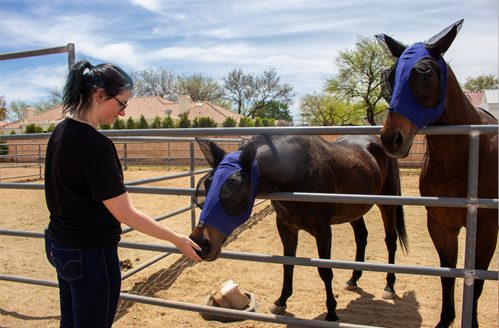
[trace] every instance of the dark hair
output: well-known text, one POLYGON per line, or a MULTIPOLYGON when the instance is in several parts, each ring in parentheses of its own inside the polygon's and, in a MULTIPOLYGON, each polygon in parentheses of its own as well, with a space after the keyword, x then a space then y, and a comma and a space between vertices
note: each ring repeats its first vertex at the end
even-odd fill
POLYGON ((68 111, 72 114, 77 113, 84 116, 90 108, 92 101, 91 96, 100 88, 104 89, 108 98, 114 97, 119 93, 125 90, 132 89, 133 85, 132 79, 119 66, 109 63, 105 63, 94 66, 85 60, 80 60, 72 67, 68 75, 63 92, 63 113, 68 111))

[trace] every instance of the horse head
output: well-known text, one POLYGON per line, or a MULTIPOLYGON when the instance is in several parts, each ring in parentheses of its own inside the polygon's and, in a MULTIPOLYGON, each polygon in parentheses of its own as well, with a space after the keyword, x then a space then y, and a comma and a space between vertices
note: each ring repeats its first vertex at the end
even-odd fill
POLYGON ((381 138, 387 154, 393 157, 403 158, 408 155, 415 135, 421 128, 437 121, 442 114, 446 105, 448 67, 442 56, 448 49, 462 26, 463 20, 460 20, 447 28, 424 43, 417 43, 409 47, 384 34, 376 36, 381 45, 386 47, 397 60, 395 64, 383 74, 382 81, 384 97, 389 104, 387 117, 381 132, 381 138))
POLYGON ((208 139, 196 138, 199 145, 209 164, 214 169, 199 181, 196 191, 196 203, 202 210, 198 224, 189 237, 203 249, 198 253, 203 260, 208 261, 216 260, 220 254, 222 245, 230 234, 250 217, 258 186, 259 174, 259 168, 256 159, 256 141, 251 141, 240 150, 232 153, 227 153, 215 143, 208 139), (203 187, 205 197, 199 197, 202 191, 203 187))

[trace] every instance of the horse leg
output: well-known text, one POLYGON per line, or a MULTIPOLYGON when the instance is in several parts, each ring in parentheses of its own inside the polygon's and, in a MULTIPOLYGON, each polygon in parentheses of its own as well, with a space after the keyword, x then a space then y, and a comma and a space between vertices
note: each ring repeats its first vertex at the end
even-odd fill
MULTIPOLYGON (((379 205, 379 207, 383 221, 385 233, 385 242, 388 252, 388 264, 395 264, 395 256, 397 248, 396 215, 396 205, 379 205)), ((396 278, 394 273, 387 273, 386 278, 387 283, 384 289, 382 296, 383 299, 394 299, 396 295, 394 288, 396 278)))
MULTIPOLYGON (((354 231, 356 246, 356 254, 355 261, 364 262, 365 256, 365 251, 367 244, 368 231, 367 231, 363 217, 360 217, 359 219, 349 222, 354 231)), ((350 279, 346 283, 343 287, 345 290, 354 291, 357 287, 357 282, 362 275, 362 270, 354 270, 350 279)))
MULTIPOLYGON (((282 290, 280 298, 274 302, 270 309, 270 312, 277 315, 284 314, 287 308, 286 303, 287 299, 292 295, 293 291, 293 277, 294 265, 283 265, 284 273, 282 290)), ((298 230, 283 224, 278 218, 277 223, 278 231, 283 245, 284 251, 284 256, 296 256, 296 251, 298 243, 298 230)))
MULTIPOLYGON (((319 274, 325 285, 326 293, 327 297, 326 301, 326 305, 328 312, 326 316, 326 321, 335 321, 339 320, 335 312, 337 304, 333 294, 332 287, 333 272, 331 268, 318 268, 319 274)), ((331 250, 332 238, 331 227, 327 221, 326 224, 322 226, 317 227, 315 237, 318 250, 319 257, 322 259, 331 259, 331 250)))
MULTIPOLYGON (((446 228, 441 225, 428 213, 427 222, 429 232, 440 259, 440 263, 441 267, 445 267, 456 268, 458 249, 458 239, 459 229, 453 230, 446 228)), ((455 305, 454 301, 455 283, 455 278, 441 277, 442 293, 442 307, 440 321, 435 328, 447 328, 451 325, 455 318, 455 305)))
MULTIPOLYGON (((475 268, 479 270, 487 270, 496 248, 498 233, 497 211, 492 217, 480 217, 480 223, 477 227, 476 248, 475 268)), ((473 312, 473 317, 472 328, 478 328, 477 308, 478 300, 480 297, 483 290, 484 280, 475 280, 474 285, 473 312)))

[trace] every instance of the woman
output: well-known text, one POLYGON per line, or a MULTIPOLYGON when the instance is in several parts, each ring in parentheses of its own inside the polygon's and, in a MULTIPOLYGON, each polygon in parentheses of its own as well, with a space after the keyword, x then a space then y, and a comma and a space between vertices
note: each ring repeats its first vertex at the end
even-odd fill
POLYGON ((121 223, 154 237, 171 242, 190 259, 201 263, 201 258, 195 253, 201 248, 187 237, 176 233, 153 220, 145 214, 135 209, 130 200, 123 179, 123 172, 114 144, 97 130, 98 124, 112 124, 117 117, 125 114, 133 84, 131 79, 122 69, 112 64, 91 65, 88 61, 82 60, 75 64, 69 73, 64 90, 63 101, 63 112, 69 111, 70 116, 60 123, 53 132, 47 146, 45 173, 45 192, 47 205, 50 212, 50 222, 45 234, 47 258, 57 271, 60 291, 61 327, 111 327, 116 312, 121 286, 121 274, 117 248, 121 232, 121 223))

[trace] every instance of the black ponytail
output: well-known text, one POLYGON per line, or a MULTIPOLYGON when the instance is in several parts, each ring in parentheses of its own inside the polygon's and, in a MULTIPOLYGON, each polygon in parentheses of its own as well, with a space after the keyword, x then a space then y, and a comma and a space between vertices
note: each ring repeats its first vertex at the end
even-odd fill
POLYGON ((87 112, 91 107, 92 101, 92 95, 100 88, 104 89, 108 98, 114 97, 119 93, 133 88, 133 84, 132 80, 121 68, 116 65, 107 63, 101 64, 94 66, 85 60, 81 60, 73 66, 68 75, 66 83, 63 92, 63 113, 68 111, 72 114, 77 114, 84 117, 87 112))

